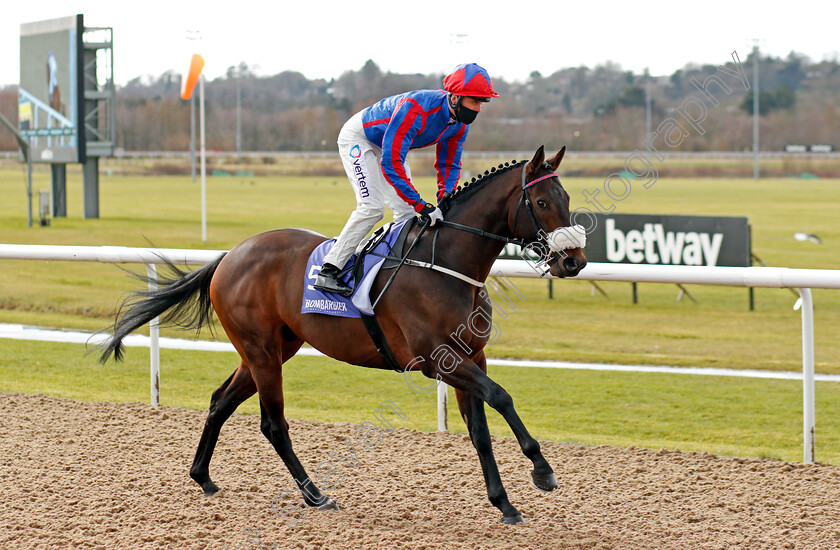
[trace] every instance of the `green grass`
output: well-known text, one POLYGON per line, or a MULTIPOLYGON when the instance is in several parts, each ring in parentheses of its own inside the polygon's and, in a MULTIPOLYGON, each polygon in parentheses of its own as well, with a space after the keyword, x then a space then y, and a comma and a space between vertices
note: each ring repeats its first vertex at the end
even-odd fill
MULTIPOLYGON (((756 289, 756 311, 749 311, 746 288, 689 285, 698 302, 678 301, 675 285, 639 284, 639 305, 632 304, 629 283, 598 283, 609 295, 605 298, 584 281, 553 281, 554 299, 548 299, 546 281, 515 280, 526 298, 497 318, 501 336, 487 354, 498 357, 782 370, 801 370, 800 313, 791 309, 796 297, 786 289, 756 289)), ((801 458, 801 383, 691 376, 601 373, 497 367, 492 375, 511 392, 526 423, 538 437, 582 442, 705 450, 724 454, 801 458)), ((185 177, 100 176, 100 219, 81 220, 81 171, 68 167, 68 217, 53 219, 50 227, 27 228, 23 169, 0 170, 0 243, 148 246, 225 250, 253 234, 280 227, 305 227, 329 235, 337 234, 353 206, 352 194, 343 176, 208 178, 208 242, 200 242, 199 184, 185 177)), ((840 182, 834 180, 668 179, 648 189, 638 186, 618 208, 618 212, 748 216, 752 227, 753 251, 770 266, 840 269, 840 228, 833 205, 840 203, 840 182), (798 231, 817 233, 825 244, 797 243, 791 236, 798 231)), ((121 296, 138 286, 113 264, 5 260, 0 263, 0 321, 94 331, 106 327, 121 296)), ((76 345, 0 341, 0 390, 38 392, 83 399, 148 401, 148 351, 131 349, 126 365, 97 366, 76 345)), ((290 417, 358 422, 385 398, 406 406, 412 427, 431 430, 435 427, 433 397, 413 395, 398 376, 353 368, 330 360, 299 357, 285 367, 290 417)), ((228 376, 236 362, 233 355, 163 350, 163 404, 205 408, 211 391, 228 376)), ((840 374, 840 292, 815 289, 816 371, 840 374)), ((837 462, 840 452, 836 419, 837 384, 820 383, 817 392, 818 459, 837 462)), ((575 205, 582 205, 582 190, 600 188, 603 179, 577 178, 563 181, 575 205)), ((33 189, 50 188, 49 172, 36 166, 33 189)), ((497 417, 491 418, 494 434, 509 434, 497 417)), ((420 178, 417 185, 431 197, 432 179, 420 178)), ((166 328, 162 334, 181 337, 185 334, 166 328)), ((253 401, 242 410, 255 413, 253 401)))
MULTIPOLYGON (((602 283, 610 298, 591 295, 592 285, 581 281, 554 281, 555 300, 547 300, 546 281, 518 281, 528 298, 502 324, 502 337, 492 351, 497 356, 791 370, 801 369, 800 315, 791 309, 796 297, 787 289, 756 289, 756 312, 749 312, 747 289, 733 287, 689 286, 698 303, 676 300, 678 289, 673 285, 639 284, 640 305, 632 305, 629 283, 602 283)), ((77 170, 68 170, 68 218, 54 219, 51 227, 26 229, 23 170, 0 172, 0 242, 15 243, 146 246, 151 242, 160 247, 227 249, 253 234, 279 227, 306 227, 331 236, 338 233, 353 205, 352 193, 342 177, 208 178, 208 242, 201 243, 199 185, 186 177, 101 177, 101 219, 81 220, 81 177, 77 170)), ((710 215, 747 215, 752 225, 754 252, 770 265, 840 269, 840 227, 829 205, 840 203, 840 188, 834 180, 766 180, 662 179, 652 189, 635 188, 630 197, 619 205, 620 211, 710 215), (813 232, 823 237, 823 245, 793 240, 795 231, 813 232)), ((74 262, 4 261, 0 276, 0 321, 95 330, 105 327, 121 296, 138 286, 114 265, 74 262)), ((840 331, 840 292, 814 290, 817 371, 840 374, 840 344, 834 336, 840 331)), ((581 191, 603 185, 601 180, 580 178, 565 181, 574 203, 581 204, 581 191)), ((49 187, 49 174, 43 170, 36 172, 34 189, 49 187)), ((418 182, 428 196, 433 182, 426 177, 418 182)))

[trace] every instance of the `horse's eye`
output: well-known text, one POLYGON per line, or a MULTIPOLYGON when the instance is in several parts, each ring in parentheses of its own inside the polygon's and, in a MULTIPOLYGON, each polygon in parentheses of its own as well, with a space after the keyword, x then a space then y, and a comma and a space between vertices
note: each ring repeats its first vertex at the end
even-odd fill
POLYGON ((546 201, 542 199, 537 200, 537 204, 540 208, 544 209, 548 208, 546 207, 548 206, 546 201))

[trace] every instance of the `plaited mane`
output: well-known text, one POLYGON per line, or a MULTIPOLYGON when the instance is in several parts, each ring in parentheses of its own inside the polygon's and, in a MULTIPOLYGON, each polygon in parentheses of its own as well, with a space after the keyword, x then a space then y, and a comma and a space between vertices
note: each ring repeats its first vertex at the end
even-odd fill
POLYGON ((464 183, 463 186, 458 186, 450 196, 439 204, 441 211, 445 214, 453 204, 457 204, 466 200, 483 187, 495 177, 516 167, 521 167, 521 165, 528 161, 514 161, 504 163, 485 171, 485 172, 474 177, 469 181, 464 183))

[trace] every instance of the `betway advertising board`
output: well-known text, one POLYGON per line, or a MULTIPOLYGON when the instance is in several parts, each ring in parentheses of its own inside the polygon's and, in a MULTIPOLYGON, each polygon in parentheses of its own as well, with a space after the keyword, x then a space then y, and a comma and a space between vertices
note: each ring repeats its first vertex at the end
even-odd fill
POLYGON ((584 251, 588 261, 593 262, 681 265, 746 267, 751 265, 751 251, 750 228, 746 217, 720 217, 624 214, 607 215, 596 214, 597 225, 587 234, 587 243, 584 251))

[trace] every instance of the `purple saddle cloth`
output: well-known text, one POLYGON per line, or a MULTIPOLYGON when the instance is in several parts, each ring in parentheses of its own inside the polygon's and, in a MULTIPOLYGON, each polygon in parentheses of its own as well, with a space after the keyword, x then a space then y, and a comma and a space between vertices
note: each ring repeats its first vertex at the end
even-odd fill
MULTIPOLYGON (((389 229, 383 240, 369 253, 363 258, 363 275, 358 286, 350 297, 345 297, 337 293, 325 292, 315 289, 313 285, 323 264, 323 259, 335 244, 335 238, 325 241, 313 250, 308 260, 305 275, 301 313, 319 313, 341 317, 360 318, 362 313, 373 315, 370 291, 373 282, 385 259, 398 239, 405 222, 397 224, 386 224, 389 229)), ((353 288, 352 269, 341 279, 353 288)), ((351 268, 358 259, 355 254, 342 269, 351 268)))

